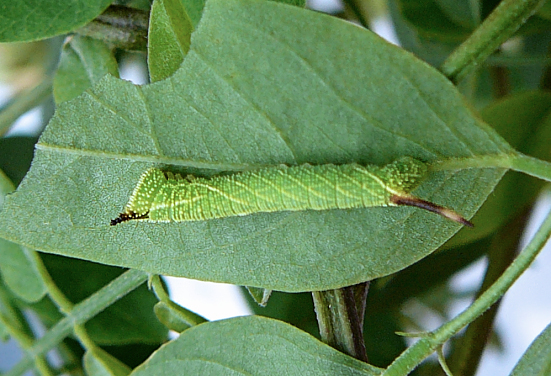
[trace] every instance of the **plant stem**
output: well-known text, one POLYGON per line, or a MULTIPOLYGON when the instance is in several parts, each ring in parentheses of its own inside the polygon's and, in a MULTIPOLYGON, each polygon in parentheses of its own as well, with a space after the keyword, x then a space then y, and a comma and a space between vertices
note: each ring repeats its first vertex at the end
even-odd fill
POLYGON ((147 47, 147 39, 148 25, 149 21, 147 12, 136 9, 120 6, 110 6, 107 10, 91 22, 77 31, 78 34, 102 40, 112 48, 119 48, 134 51, 145 51, 147 47))
POLYGON ((537 178, 551 182, 551 163, 547 161, 542 160, 525 155, 521 154, 512 159, 511 170, 519 171, 537 178))
POLYGON ((170 298, 163 285, 161 279, 159 275, 153 275, 150 279, 150 283, 154 293, 158 299, 158 300, 166 303, 171 301, 170 298))
MULTIPOLYGON (((36 267, 42 280, 47 288, 48 294, 53 302, 54 302, 61 312, 68 315, 74 307, 73 303, 68 299, 54 282, 39 255, 36 251, 29 250, 29 253, 32 258, 32 261, 36 267)), ((73 332, 83 347, 88 351, 96 346, 89 336, 83 325, 74 324, 73 332)))
POLYGON ((382 375, 389 376, 393 376, 404 375, 411 371, 424 359, 430 355, 440 346, 467 325, 473 321, 484 312, 503 295, 529 266, 543 248, 548 239, 551 237, 551 214, 548 214, 546 218, 530 242, 523 251, 490 288, 487 289, 479 298, 474 301, 472 305, 459 315, 436 330, 425 335, 416 343, 404 351, 385 371, 382 375))
POLYGON ((14 367, 3 376, 9 376, 22 375, 32 364, 33 360, 37 357, 42 355, 54 347, 68 335, 72 332, 75 325, 83 324, 90 319, 121 298, 138 287, 140 285, 147 280, 147 273, 137 270, 129 270, 74 307, 66 317, 61 320, 55 325, 41 338, 31 347, 27 350, 22 360, 14 367))
MULTIPOLYGON (((450 367, 453 375, 458 376, 467 376, 474 375, 477 369, 484 349, 492 332, 493 323, 499 307, 501 299, 494 304, 482 315, 470 324, 464 334, 456 343, 449 360, 450 367)), ((525 210, 500 230, 493 238, 488 250, 488 264, 483 283, 478 292, 477 298, 489 287, 493 284, 512 262, 517 254, 520 241, 528 215, 528 210, 525 210)))
MULTIPOLYGON (((356 311, 358 316, 360 329, 361 327, 363 333, 363 329, 366 307, 367 295, 369 290, 370 282, 371 281, 367 281, 353 286, 354 290, 354 297, 356 305, 356 311)), ((363 339, 363 334, 362 336, 363 339)))
POLYGON ((367 362, 367 357, 363 335, 363 330, 362 321, 358 314, 358 305, 365 306, 365 303, 356 302, 355 295, 357 285, 334 290, 320 291, 316 291, 312 293, 321 337, 322 341, 343 352, 360 360, 367 362))
MULTIPOLYGON (((17 341, 20 347, 24 350, 31 348, 33 343, 34 339, 25 333, 19 328, 16 326, 11 324, 9 319, 0 312, 0 323, 8 332, 11 337, 17 341)), ((53 376, 49 366, 44 356, 41 355, 34 358, 34 368, 38 371, 40 375, 45 376, 53 376)))
POLYGON ((466 158, 450 159, 436 162, 429 167, 433 171, 456 170, 475 168, 504 168, 513 170, 527 174, 546 181, 551 181, 551 163, 549 162, 518 153, 513 154, 501 154, 478 156, 470 158, 466 158))
POLYGON ((503 0, 477 29, 472 33, 470 37, 455 50, 446 60, 440 68, 441 72, 449 78, 452 82, 457 83, 469 73, 478 66, 504 42, 511 37, 518 28, 543 4, 545 0, 503 0))

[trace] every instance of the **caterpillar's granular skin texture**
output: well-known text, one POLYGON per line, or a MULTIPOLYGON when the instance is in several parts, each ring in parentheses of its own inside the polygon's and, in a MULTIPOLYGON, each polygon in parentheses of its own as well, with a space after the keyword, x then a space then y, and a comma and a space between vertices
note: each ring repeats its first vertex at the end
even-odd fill
POLYGON ((409 194, 428 175, 428 168, 424 163, 409 157, 405 157, 383 167, 353 164, 339 165, 328 164, 314 166, 308 164, 290 167, 283 166, 214 177, 209 179, 189 177, 185 178, 154 168, 147 170, 140 178, 123 213, 110 223, 114 225, 129 220, 142 220, 156 222, 200 221, 233 216, 241 216, 261 212, 343 209, 382 206, 394 206, 402 204, 397 198, 417 199, 409 194))

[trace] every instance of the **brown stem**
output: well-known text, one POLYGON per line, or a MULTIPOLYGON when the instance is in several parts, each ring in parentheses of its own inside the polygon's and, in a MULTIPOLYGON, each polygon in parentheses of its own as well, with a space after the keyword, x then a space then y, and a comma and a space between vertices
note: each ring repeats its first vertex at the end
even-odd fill
POLYGON ((355 288, 354 289, 354 297, 356 305, 356 310, 360 323, 360 327, 363 328, 364 320, 365 316, 367 296, 369 290, 370 280, 366 282, 360 283, 351 287, 355 288))
POLYGON ((78 30, 77 33, 81 35, 87 36, 104 41, 113 48, 119 48, 134 51, 145 51, 147 47, 147 39, 148 25, 149 21, 147 12, 131 8, 119 6, 110 6, 107 10, 91 22, 78 30))
POLYGON ((367 290, 367 284, 360 284, 366 287, 358 287, 359 285, 345 287, 340 289, 323 291, 316 291, 312 293, 321 337, 322 341, 337 349, 358 359, 367 362, 367 357, 363 335, 363 316, 358 315, 358 308, 363 311, 365 310, 365 298, 363 302, 355 300, 357 295, 366 296, 367 290))

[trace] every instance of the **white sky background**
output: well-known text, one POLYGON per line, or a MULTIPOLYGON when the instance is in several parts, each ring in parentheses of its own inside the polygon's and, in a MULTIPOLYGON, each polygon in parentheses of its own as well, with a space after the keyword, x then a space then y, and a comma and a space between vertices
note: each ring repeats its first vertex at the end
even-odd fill
MULTIPOLYGON (((491 349, 485 351, 477 376, 507 376, 534 338, 551 322, 551 296, 549 292, 551 269, 551 250, 549 245, 539 256, 531 267, 513 286, 506 294, 498 313, 496 325, 500 333, 504 348, 503 354, 491 349)), ((215 320, 244 315, 251 314, 239 289, 231 285, 197 281, 180 278, 166 277, 173 301, 211 320, 215 320)), ((452 282, 455 291, 471 291, 478 287, 485 269, 485 260, 456 275, 452 282)), ((10 135, 35 133, 36 125, 40 116, 40 110, 33 110, 19 119, 10 135)), ((13 366, 19 356, 12 340, 7 343, 0 343, 0 370, 5 370, 13 366)), ((388 19, 380 19, 372 25, 373 30, 391 42, 397 43, 397 39, 388 19)), ((121 76, 137 83, 143 83, 144 72, 140 72, 138 67, 130 61, 121 68, 121 76)), ((541 221, 551 207, 551 199, 549 195, 536 210, 534 222, 541 221)), ((328 0, 308 1, 310 7, 317 9, 324 9, 322 3, 329 3, 329 8, 338 9, 338 1, 328 0)), ((453 316, 457 315, 470 304, 470 300, 457 303, 450 311, 453 316)), ((9 89, 0 86, 0 104, 4 102, 10 94, 9 89)), ((533 223, 531 231, 537 230, 537 223, 533 223)))

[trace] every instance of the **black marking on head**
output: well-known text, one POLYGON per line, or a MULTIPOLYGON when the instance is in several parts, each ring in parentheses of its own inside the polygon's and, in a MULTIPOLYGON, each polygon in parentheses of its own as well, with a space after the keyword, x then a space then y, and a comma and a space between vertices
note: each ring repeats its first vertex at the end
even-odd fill
POLYGON ((149 212, 148 212, 144 214, 140 214, 132 212, 128 212, 130 213, 120 213, 118 217, 110 221, 110 226, 114 226, 120 223, 127 221, 139 219, 145 219, 149 217, 149 212))

